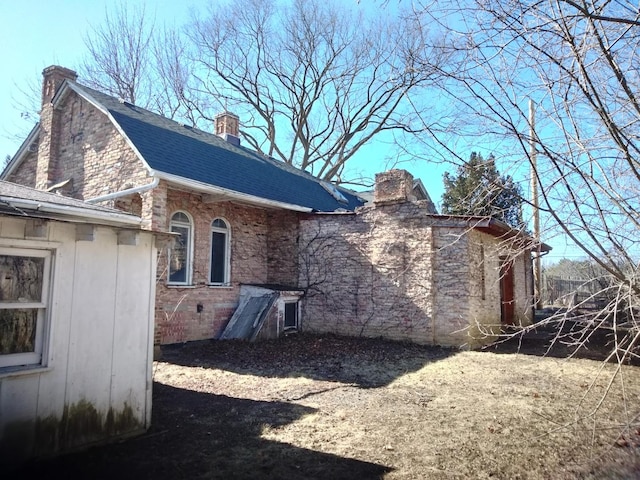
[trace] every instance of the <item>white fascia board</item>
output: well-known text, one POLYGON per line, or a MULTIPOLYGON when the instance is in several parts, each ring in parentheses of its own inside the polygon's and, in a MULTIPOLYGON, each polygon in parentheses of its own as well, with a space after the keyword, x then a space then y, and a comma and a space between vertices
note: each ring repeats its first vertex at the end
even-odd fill
POLYGON ((99 211, 78 207, 62 205, 46 202, 24 199, 17 199, 14 197, 0 197, 1 202, 8 204, 17 209, 59 215, 66 218, 71 221, 85 221, 94 222, 100 224, 125 226, 129 227, 134 226, 140 228, 142 223, 142 218, 126 214, 122 214, 115 212, 109 212, 99 211))
POLYGON ((261 197, 251 195, 196 181, 182 177, 158 171, 152 171, 152 175, 171 183, 175 184, 205 193, 214 194, 222 194, 230 199, 266 207, 276 208, 308 213, 313 211, 312 208, 271 200, 265 199, 261 197))

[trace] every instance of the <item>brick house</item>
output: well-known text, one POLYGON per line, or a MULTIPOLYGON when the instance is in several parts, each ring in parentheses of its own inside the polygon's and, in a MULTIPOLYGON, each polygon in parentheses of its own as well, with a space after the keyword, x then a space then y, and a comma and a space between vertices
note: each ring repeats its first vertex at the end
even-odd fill
POLYGON ((216 116, 213 134, 171 120, 77 83, 75 72, 55 65, 44 70, 41 119, 3 172, 2 179, 117 208, 140 216, 148 229, 174 232, 176 239, 173 248, 163 250, 158 257, 155 320, 155 344, 165 344, 213 338, 276 336, 289 329, 298 329, 405 338, 424 343, 455 344, 468 343, 468 333, 454 333, 471 321, 494 326, 504 323, 532 321, 531 241, 496 220, 438 216, 423 186, 404 171, 394 170, 377 176, 374 201, 365 205, 367 197, 323 182, 302 171, 241 146, 238 117, 228 112, 216 116), (524 253, 513 257, 514 240, 524 253))

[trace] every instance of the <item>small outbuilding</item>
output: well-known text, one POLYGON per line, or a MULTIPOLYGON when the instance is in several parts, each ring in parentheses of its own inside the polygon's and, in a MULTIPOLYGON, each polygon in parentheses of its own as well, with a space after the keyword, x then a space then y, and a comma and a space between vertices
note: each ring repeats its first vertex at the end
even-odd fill
POLYGON ((28 458, 47 456, 143 432, 150 426, 153 340, 153 320, 157 253, 154 234, 141 229, 141 218, 120 211, 6 182, 0 182, 0 465, 8 467, 28 458))

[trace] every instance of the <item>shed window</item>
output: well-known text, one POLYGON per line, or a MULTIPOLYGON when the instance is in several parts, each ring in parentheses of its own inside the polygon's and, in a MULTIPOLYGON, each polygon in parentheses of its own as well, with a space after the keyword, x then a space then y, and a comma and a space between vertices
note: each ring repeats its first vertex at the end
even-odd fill
POLYGON ((47 328, 51 256, 51 252, 47 250, 0 248, 0 367, 10 367, 39 365, 43 363, 43 353, 47 328))
POLYGON ((229 283, 229 239, 230 233, 226 222, 219 218, 212 221, 211 230, 211 253, 210 276, 210 284, 215 285, 225 285, 229 283))
POLYGON ((172 284, 189 284, 191 279, 192 245, 192 223, 190 218, 185 212, 177 212, 172 215, 170 225, 170 231, 178 234, 174 244, 169 253, 169 273, 168 282, 172 284))

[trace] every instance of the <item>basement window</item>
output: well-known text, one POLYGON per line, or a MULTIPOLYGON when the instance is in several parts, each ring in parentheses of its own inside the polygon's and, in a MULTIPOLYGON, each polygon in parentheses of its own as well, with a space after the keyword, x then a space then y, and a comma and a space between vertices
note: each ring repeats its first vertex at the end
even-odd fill
POLYGON ((0 368, 43 365, 43 352, 46 344, 45 339, 48 331, 49 295, 51 260, 51 251, 30 249, 0 248, 0 368))
POLYGON ((284 323, 283 328, 285 332, 293 330, 298 330, 299 326, 298 321, 298 306, 299 306, 298 302, 288 302, 284 304, 284 323))

